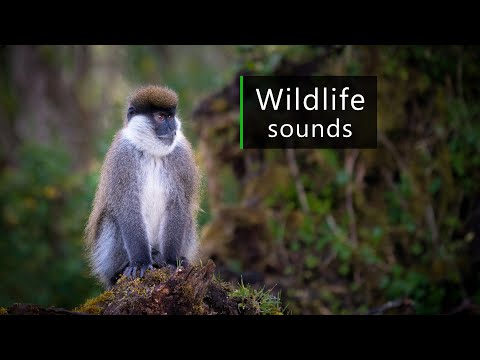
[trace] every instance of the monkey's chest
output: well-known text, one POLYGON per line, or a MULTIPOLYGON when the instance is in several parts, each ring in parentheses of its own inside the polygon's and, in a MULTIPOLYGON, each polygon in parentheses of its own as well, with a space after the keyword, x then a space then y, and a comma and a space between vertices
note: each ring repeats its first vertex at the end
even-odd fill
POLYGON ((150 159, 144 162, 142 169, 140 183, 144 182, 141 191, 141 203, 142 215, 146 229, 148 239, 151 245, 159 244, 162 238, 161 234, 166 213, 166 209, 169 189, 170 185, 170 180, 163 165, 162 160, 150 159))

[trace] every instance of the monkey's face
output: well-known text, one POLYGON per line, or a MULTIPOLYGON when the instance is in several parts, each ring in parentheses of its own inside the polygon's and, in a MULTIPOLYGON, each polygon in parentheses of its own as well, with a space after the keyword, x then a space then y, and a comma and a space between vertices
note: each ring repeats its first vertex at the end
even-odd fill
MULTIPOLYGON (((135 124, 134 127, 148 127, 153 133, 158 140, 166 145, 170 145, 172 144, 179 129, 180 124, 176 116, 176 112, 175 108, 157 108, 139 109, 131 106, 128 111, 127 117, 128 123, 141 121, 144 124, 135 124)), ((143 133, 148 129, 143 129, 143 133)))
POLYGON ((141 147, 142 149, 149 150, 153 153, 159 154, 163 154, 170 151, 173 147, 176 139, 180 130, 180 123, 176 116, 175 108, 159 108, 153 107, 145 108, 141 108, 130 106, 127 115, 127 133, 132 141, 141 147))
POLYGON ((176 135, 177 127, 177 121, 174 111, 159 110, 153 112, 149 118, 151 125, 156 136, 160 141, 168 145, 172 144, 174 139, 176 135))

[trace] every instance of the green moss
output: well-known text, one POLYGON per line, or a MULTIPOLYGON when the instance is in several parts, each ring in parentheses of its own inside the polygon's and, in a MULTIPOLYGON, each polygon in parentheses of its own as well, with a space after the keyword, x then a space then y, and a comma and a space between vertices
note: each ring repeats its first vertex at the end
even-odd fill
POLYGON ((98 315, 102 313, 105 308, 108 304, 110 302, 114 299, 114 293, 111 291, 106 291, 100 295, 95 298, 87 300, 84 304, 73 310, 79 312, 98 315))
POLYGON ((206 314, 206 310, 204 305, 202 304, 200 305, 195 305, 193 306, 193 310, 192 315, 202 315, 206 314))
POLYGON ((283 311, 280 305, 280 298, 271 294, 271 290, 255 289, 248 285, 244 285, 242 280, 236 289, 229 291, 228 296, 238 303, 238 308, 242 314, 251 315, 283 315, 283 311))
POLYGON ((169 276, 168 272, 166 271, 162 271, 162 269, 161 269, 157 271, 154 271, 152 274, 153 279, 157 280, 158 282, 162 283, 166 282, 169 276))

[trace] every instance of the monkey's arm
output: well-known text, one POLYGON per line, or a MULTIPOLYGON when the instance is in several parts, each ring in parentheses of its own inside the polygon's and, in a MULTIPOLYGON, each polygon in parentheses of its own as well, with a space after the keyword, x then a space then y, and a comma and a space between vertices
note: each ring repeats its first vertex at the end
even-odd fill
MULTIPOLYGON (((167 214, 163 236, 164 236, 164 258, 166 263, 171 265, 178 266, 178 261, 185 260, 187 254, 183 252, 187 246, 189 241, 193 240, 186 237, 188 233, 188 228, 191 224, 191 215, 185 211, 185 204, 183 204, 177 199, 170 199, 167 205, 167 214)), ((186 266, 188 264, 182 264, 186 266)))
POLYGON ((147 269, 153 268, 150 247, 141 213, 141 208, 137 170, 140 168, 138 151, 127 143, 123 143, 120 139, 120 143, 109 165, 111 174, 109 188, 111 193, 108 198, 111 199, 110 207, 112 210, 117 227, 118 226, 129 260, 129 264, 123 273, 127 276, 136 277, 138 269, 141 277, 147 269))
POLYGON ((199 181, 198 171, 194 161, 192 150, 188 143, 180 143, 172 153, 173 163, 176 169, 177 187, 171 192, 167 203, 165 227, 164 230, 164 257, 166 262, 172 265, 176 265, 177 261, 186 260, 195 246, 196 239, 195 224, 195 210, 197 206, 199 181))

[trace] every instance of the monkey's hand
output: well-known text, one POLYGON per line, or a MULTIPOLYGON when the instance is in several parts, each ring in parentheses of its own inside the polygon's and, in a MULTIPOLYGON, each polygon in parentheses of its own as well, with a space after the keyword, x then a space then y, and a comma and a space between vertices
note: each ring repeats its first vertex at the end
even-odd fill
POLYGON ((153 265, 151 264, 145 264, 147 265, 137 266, 127 266, 123 273, 123 275, 131 279, 135 279, 135 278, 139 277, 142 278, 147 270, 153 270, 153 265), (137 275, 138 272, 138 276, 137 275))

